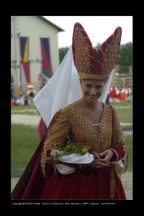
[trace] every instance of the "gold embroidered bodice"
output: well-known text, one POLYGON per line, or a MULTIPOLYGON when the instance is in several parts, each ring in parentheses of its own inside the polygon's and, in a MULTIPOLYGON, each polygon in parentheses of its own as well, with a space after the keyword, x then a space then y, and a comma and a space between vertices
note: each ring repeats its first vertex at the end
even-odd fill
POLYGON ((109 105, 104 104, 103 112, 102 115, 101 120, 99 124, 91 124, 86 121, 83 116, 82 116, 71 107, 73 106, 70 105, 56 113, 47 131, 45 138, 43 149, 42 157, 43 159, 47 157, 46 154, 47 150, 55 148, 55 146, 59 145, 63 145, 67 142, 67 138, 68 134, 72 143, 81 145, 85 145, 99 153, 116 145, 124 145, 125 141, 122 132, 122 128, 121 128, 118 116, 114 108, 109 105))

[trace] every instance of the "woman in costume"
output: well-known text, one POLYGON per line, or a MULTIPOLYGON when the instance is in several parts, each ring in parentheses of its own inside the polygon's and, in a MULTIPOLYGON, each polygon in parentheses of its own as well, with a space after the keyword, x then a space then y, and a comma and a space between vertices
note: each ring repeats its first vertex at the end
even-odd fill
MULTIPOLYGON (((104 90, 110 86, 110 81, 111 73, 117 61, 122 31, 120 27, 116 28, 114 32, 101 46, 98 50, 93 49, 91 42, 83 27, 79 22, 74 25, 72 48, 69 52, 73 54, 73 60, 79 76, 80 84, 78 88, 82 94, 74 94, 72 91, 78 92, 72 85, 77 83, 73 81, 72 72, 68 78, 68 69, 71 57, 71 54, 68 55, 60 69, 64 75, 58 75, 54 77, 56 85, 59 76, 59 81, 58 86, 54 88, 55 95, 59 92, 61 82, 62 97, 53 97, 52 111, 48 113, 42 108, 42 102, 37 103, 39 96, 43 95, 46 99, 46 91, 50 87, 46 87, 35 100, 38 109, 43 112, 41 114, 48 128, 39 146, 34 154, 25 171, 16 186, 12 194, 12 199, 28 199, 51 200, 111 200, 109 199, 123 200, 127 199, 118 173, 122 170, 123 161, 127 154, 126 152, 125 143, 117 113, 113 107, 100 102, 103 95, 104 90), (65 75, 65 86, 62 81, 65 75), (64 94, 68 96, 66 101, 64 94), (69 87, 69 93, 66 91, 69 87)), ((52 87, 52 82, 48 81, 48 86, 52 87)), ((106 100, 108 90, 104 96, 106 100)))

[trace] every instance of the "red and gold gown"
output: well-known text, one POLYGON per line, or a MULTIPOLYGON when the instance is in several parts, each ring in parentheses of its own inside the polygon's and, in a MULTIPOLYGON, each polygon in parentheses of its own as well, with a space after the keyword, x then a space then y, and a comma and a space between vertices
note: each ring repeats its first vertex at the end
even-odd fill
POLYGON ((126 151, 125 142, 117 113, 114 108, 109 105, 104 104, 103 109, 103 113, 99 124, 91 124, 70 105, 65 108, 59 110, 54 116, 41 142, 17 184, 12 193, 12 199, 19 199, 23 200, 27 199, 50 200, 107 200, 111 199, 116 200, 125 200, 126 198, 124 190, 118 172, 119 168, 118 161, 126 156, 126 151), (43 177, 42 168, 45 166, 46 160, 49 155, 51 150, 57 146, 64 145, 66 142, 68 134, 69 135, 73 144, 77 143, 88 147, 88 148, 100 153, 108 149, 112 149, 115 154, 112 165, 113 166, 104 168, 94 169, 87 166, 82 168, 74 164, 75 170, 73 173, 64 175, 55 170, 53 166, 49 163, 47 167, 48 173, 46 178, 43 177))

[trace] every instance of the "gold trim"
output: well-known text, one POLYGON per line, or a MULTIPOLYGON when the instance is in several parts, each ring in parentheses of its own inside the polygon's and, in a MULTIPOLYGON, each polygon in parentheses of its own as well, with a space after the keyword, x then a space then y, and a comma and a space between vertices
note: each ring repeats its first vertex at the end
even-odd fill
POLYGON ((107 75, 100 75, 85 73, 79 73, 79 74, 80 79, 93 79, 97 80, 106 81, 107 80, 109 76, 107 75))

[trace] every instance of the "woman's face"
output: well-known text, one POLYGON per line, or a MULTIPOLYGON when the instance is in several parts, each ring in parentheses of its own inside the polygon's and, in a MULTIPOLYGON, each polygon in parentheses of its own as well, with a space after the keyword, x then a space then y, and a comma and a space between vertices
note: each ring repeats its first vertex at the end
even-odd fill
POLYGON ((103 91, 105 83, 104 81, 92 80, 82 80, 80 81, 83 94, 83 96, 88 102, 92 102, 97 101, 100 97, 103 91))

